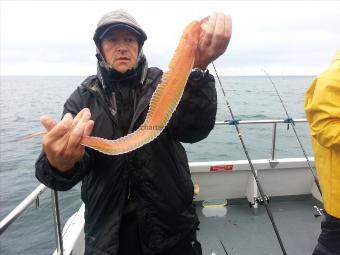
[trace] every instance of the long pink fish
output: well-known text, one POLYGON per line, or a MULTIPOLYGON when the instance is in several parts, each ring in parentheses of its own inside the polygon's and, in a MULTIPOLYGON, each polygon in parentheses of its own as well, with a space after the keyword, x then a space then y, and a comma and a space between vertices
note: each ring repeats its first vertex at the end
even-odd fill
POLYGON ((161 84, 156 89, 151 99, 148 112, 144 123, 134 132, 116 140, 108 140, 103 138, 87 136, 82 138, 81 144, 94 149, 108 155, 118 155, 132 151, 150 142, 160 135, 168 123, 180 100, 183 94, 186 83, 192 69, 194 63, 197 47, 205 20, 200 22, 196 21, 190 23, 185 29, 172 59, 169 65, 169 70, 163 75, 161 84))
MULTIPOLYGON (((82 138, 81 143, 83 145, 109 155, 117 155, 127 153, 143 146, 158 137, 167 125, 183 94, 186 83, 193 66, 200 37, 208 18, 206 18, 199 22, 195 21, 191 22, 185 29, 183 33, 174 55, 171 60, 168 71, 163 74, 161 83, 153 93, 146 118, 143 124, 134 132, 118 139, 114 140, 110 140, 98 137, 86 136, 82 138)), ((46 132, 38 132, 31 135, 21 138, 26 139, 46 134, 46 132)))

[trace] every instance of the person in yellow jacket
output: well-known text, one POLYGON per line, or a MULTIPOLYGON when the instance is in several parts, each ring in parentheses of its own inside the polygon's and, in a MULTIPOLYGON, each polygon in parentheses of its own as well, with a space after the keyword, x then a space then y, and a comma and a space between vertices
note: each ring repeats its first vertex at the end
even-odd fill
POLYGON ((314 250, 313 255, 340 254, 340 50, 338 50, 329 68, 317 77, 306 92, 304 106, 307 119, 310 124, 310 131, 317 172, 321 188, 324 206, 325 218, 321 224, 321 233, 318 240, 318 243, 314 250))

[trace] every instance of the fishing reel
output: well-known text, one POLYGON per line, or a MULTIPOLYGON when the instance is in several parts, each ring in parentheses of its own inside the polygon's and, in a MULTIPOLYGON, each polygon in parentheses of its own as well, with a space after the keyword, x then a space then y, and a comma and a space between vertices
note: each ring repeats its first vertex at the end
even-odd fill
POLYGON ((315 205, 313 206, 315 210, 314 215, 315 218, 319 217, 323 215, 323 211, 325 211, 323 209, 318 207, 318 206, 315 205))
POLYGON ((288 117, 288 118, 284 120, 284 123, 287 123, 287 130, 289 130, 289 125, 291 122, 291 125, 295 126, 295 122, 292 118, 288 117))
MULTIPOLYGON (((262 205, 266 202, 262 199, 261 195, 260 197, 254 197, 254 203, 249 202, 249 207, 251 208, 255 207, 253 206, 257 204, 262 205)), ((264 199, 266 200, 267 204, 269 204, 269 197, 266 195, 264 195, 264 199)))

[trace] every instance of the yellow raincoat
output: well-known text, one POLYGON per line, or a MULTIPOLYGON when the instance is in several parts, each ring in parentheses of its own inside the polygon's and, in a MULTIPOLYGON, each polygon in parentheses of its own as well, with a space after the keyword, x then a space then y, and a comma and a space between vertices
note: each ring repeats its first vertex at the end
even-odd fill
POLYGON ((338 50, 330 67, 315 79, 305 94, 305 101, 304 106, 307 118, 310 124, 310 129, 317 173, 321 187, 324 204, 324 208, 327 213, 337 218, 340 218, 340 50, 338 50))

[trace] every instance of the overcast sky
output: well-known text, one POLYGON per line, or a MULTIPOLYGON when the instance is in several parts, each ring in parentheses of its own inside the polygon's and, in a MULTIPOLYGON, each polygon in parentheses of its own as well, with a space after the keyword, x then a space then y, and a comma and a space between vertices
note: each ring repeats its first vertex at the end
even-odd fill
POLYGON ((192 20, 198 20, 216 11, 221 11, 232 16, 233 24, 233 35, 227 51, 215 63, 220 74, 229 75, 263 75, 262 69, 266 69, 271 75, 314 75, 320 73, 330 62, 335 50, 340 49, 340 2, 336 1, 203 1, 77 1, 8 1, 0 0, 1 6, 1 75, 90 75, 96 72, 95 48, 92 38, 97 22, 104 13, 121 7, 131 13, 145 30, 148 36, 144 49, 150 65, 166 68, 185 26, 192 20))

